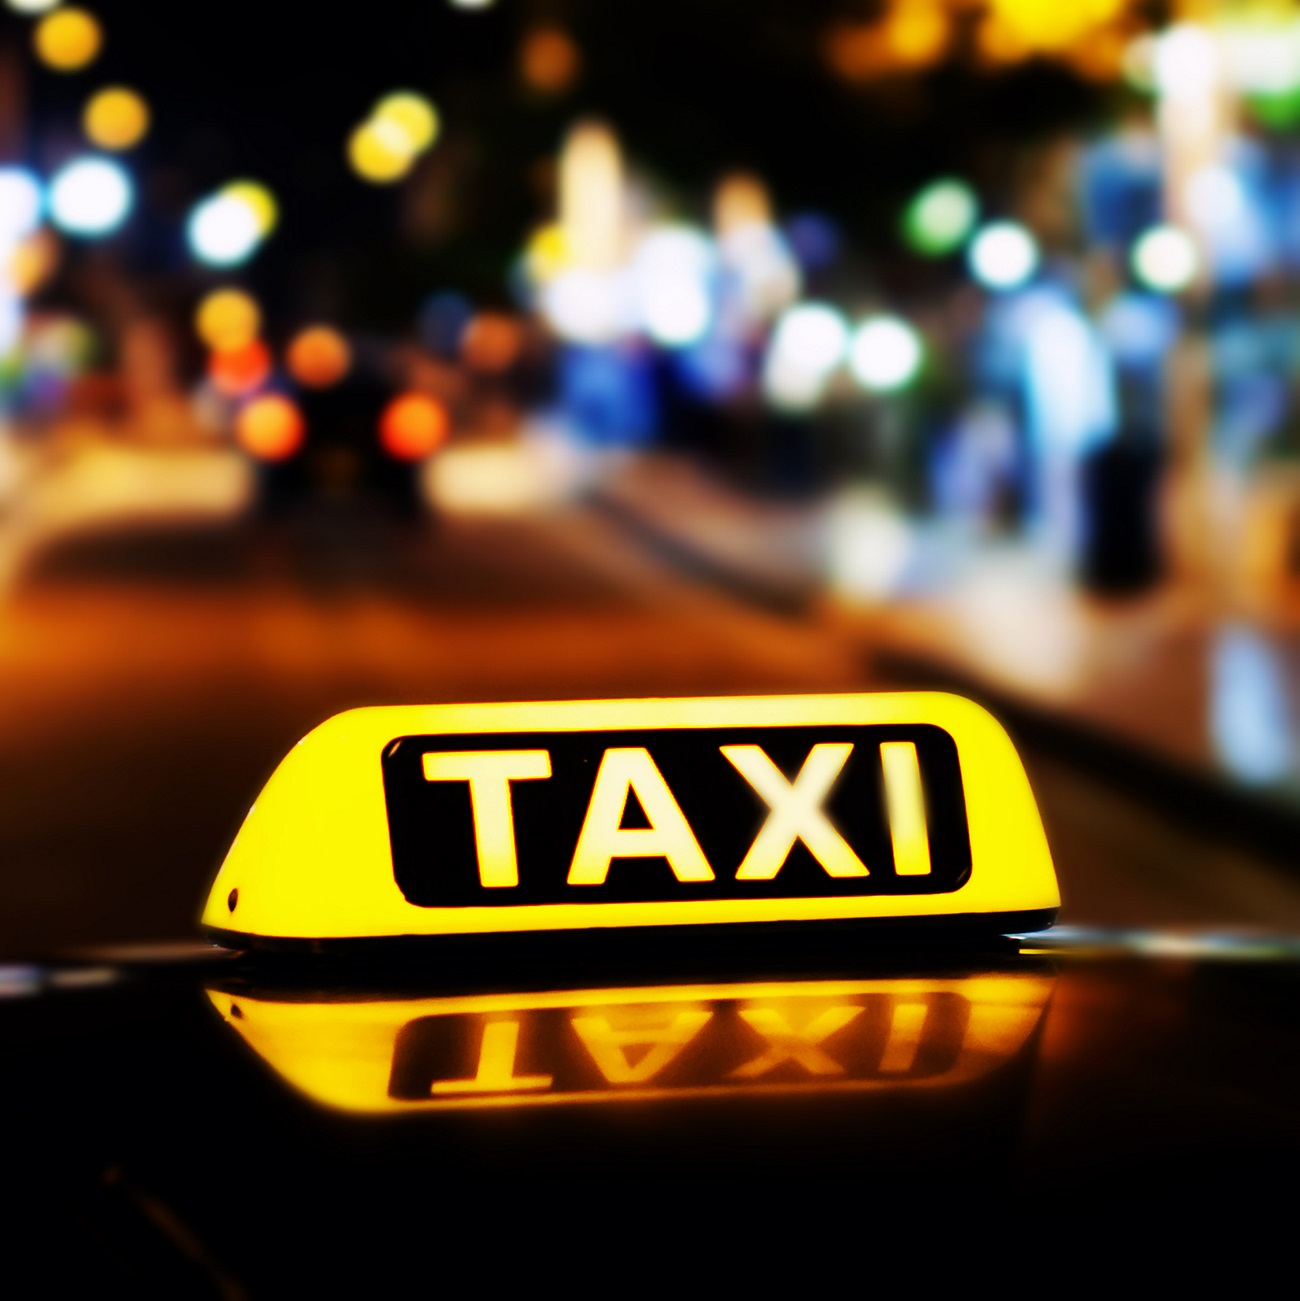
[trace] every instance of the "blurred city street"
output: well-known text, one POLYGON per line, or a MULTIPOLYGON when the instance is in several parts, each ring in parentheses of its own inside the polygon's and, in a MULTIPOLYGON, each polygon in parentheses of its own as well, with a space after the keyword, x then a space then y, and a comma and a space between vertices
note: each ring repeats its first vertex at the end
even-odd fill
MULTIPOLYGON (((529 513, 452 513, 426 530, 363 512, 322 510, 272 525, 202 516, 90 525, 52 539, 26 557, 11 586, 0 631, 0 951, 10 958, 100 941, 182 939, 192 931, 196 906, 244 811, 277 761, 303 733, 336 710, 358 705, 470 700, 857 690, 895 685, 872 672, 862 629, 813 610, 778 610, 691 568, 603 510, 577 504, 529 513)), ((1062 876, 1066 923, 1300 927, 1300 877, 1231 843, 1207 837, 1109 783, 1030 746, 1026 752, 1062 876)))

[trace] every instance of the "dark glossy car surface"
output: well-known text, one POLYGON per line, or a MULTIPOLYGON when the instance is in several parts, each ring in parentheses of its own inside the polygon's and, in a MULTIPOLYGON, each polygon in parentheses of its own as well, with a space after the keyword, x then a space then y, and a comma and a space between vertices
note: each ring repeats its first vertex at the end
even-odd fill
MULTIPOLYGON (((785 1225, 895 1217, 917 1230, 1030 1219, 1069 1240, 1079 1209, 1149 1225, 1212 1209, 1221 1219, 1287 1187, 1300 1154, 1300 949, 1289 943, 1076 933, 952 952, 864 947, 860 940, 703 943, 656 953, 630 945, 469 945, 400 971, 186 952, 114 953, 51 967, 6 969, 1 1015, 7 1052, 0 1111, 8 1184, 23 1193, 11 1228, 53 1295, 72 1285, 166 1295, 298 1295, 421 1275, 465 1249, 459 1233, 512 1235, 543 1226, 570 1254, 596 1225, 641 1233, 665 1252, 693 1217, 752 1236, 757 1216, 785 1225)), ((851 1245, 831 1233, 826 1264, 851 1245)))

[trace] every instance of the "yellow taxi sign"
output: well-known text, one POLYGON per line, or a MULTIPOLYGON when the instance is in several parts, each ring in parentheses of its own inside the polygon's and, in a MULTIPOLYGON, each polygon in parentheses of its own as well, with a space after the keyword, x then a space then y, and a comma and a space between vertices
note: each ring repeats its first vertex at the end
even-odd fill
POLYGON ((250 811, 212 887, 202 924, 228 941, 248 944, 596 928, 881 919, 977 922, 991 929, 1024 930, 1050 925, 1060 904, 1055 875, 1033 794, 1011 740, 985 709, 938 692, 846 695, 373 707, 339 714, 306 736, 282 762, 250 811))
POLYGON ((960 1085, 986 1075, 1020 1053, 1039 1023, 1053 986, 1050 973, 997 971, 956 977, 892 979, 783 981, 394 999, 280 997, 209 987, 207 995, 221 1016, 281 1077, 317 1103, 350 1112, 370 1114, 783 1094, 906 1091, 960 1085))

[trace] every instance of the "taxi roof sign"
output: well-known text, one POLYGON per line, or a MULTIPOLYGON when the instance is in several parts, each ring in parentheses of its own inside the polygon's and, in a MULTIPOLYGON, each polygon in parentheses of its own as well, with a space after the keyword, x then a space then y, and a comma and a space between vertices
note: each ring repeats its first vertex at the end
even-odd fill
POLYGON ((1024 930, 1050 925, 1060 904, 1055 875, 1034 797, 1015 747, 997 721, 973 702, 941 693, 878 694, 407 706, 357 709, 335 716, 303 738, 278 767, 249 813, 215 880, 202 924, 226 941, 247 945, 597 928, 878 919, 981 922, 991 929, 1024 930))

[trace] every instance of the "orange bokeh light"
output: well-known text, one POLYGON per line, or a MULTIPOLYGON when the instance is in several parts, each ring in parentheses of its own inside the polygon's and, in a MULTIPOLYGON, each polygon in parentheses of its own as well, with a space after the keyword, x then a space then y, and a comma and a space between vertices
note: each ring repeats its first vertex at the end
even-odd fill
POLYGON ((509 369, 519 357, 523 343, 523 331, 518 321, 513 317, 499 313, 481 313, 472 319, 462 336, 461 351, 463 359, 470 368, 481 372, 496 373, 509 369))
POLYGON ((446 441, 450 433, 450 419, 445 407, 435 399, 421 393, 407 393, 394 398, 382 413, 379 428, 380 443, 384 450, 396 459, 412 461, 421 459, 433 452, 446 441))
POLYGON ((219 392, 229 397, 241 397, 253 393, 265 383, 271 372, 271 357, 264 343, 256 339, 237 347, 211 352, 208 363, 209 380, 219 392))
POLYGON ((533 89, 544 94, 555 94, 568 89, 577 77, 580 68, 581 58, 578 48, 571 38, 560 29, 544 27, 535 29, 526 36, 520 52, 520 69, 523 80, 533 89))
POLYGON ((346 339, 337 331, 327 326, 313 326, 301 331, 290 343, 286 355, 286 363, 291 374, 302 385, 312 388, 326 388, 338 382, 346 375, 351 363, 351 351, 346 339))
POLYGON ((301 448, 305 434, 305 424, 299 408, 289 399, 279 394, 268 394, 253 399, 243 406, 237 416, 235 430, 238 443, 249 455, 264 461, 282 461, 294 455, 301 448))

